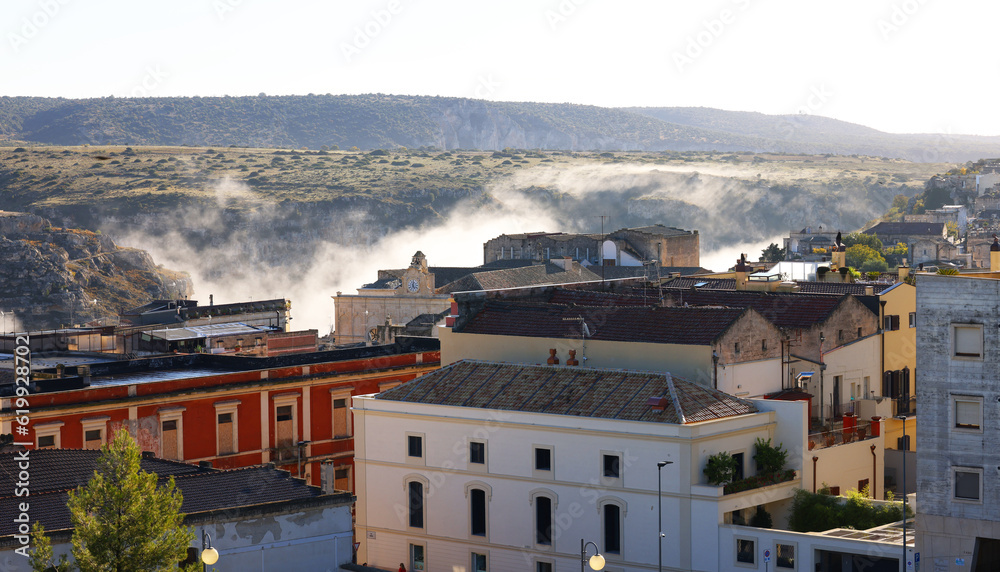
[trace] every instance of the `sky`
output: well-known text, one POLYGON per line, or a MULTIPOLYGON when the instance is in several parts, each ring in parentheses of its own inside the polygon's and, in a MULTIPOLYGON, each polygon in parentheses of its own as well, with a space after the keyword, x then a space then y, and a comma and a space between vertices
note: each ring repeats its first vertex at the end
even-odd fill
POLYGON ((466 97, 508 101, 564 102, 605 106, 698 106, 776 114, 809 113, 862 124, 889 132, 1000 135, 1000 114, 992 113, 990 105, 1000 92, 1000 64, 993 22, 1000 21, 1000 2, 967 0, 649 0, 509 0, 488 2, 437 0, 311 1, 217 0, 125 1, 93 0, 4 0, 0 5, 0 96, 129 97, 380 93, 466 97))

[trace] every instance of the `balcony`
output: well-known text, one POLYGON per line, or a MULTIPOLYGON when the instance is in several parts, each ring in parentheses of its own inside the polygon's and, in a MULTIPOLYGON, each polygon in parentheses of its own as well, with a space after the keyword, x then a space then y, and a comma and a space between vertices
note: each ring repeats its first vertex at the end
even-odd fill
POLYGON ((808 435, 809 450, 816 450, 848 443, 856 442, 874 438, 872 434, 872 422, 867 420, 858 420, 855 426, 849 427, 838 427, 831 430, 824 431, 812 432, 808 435))
POLYGON ((892 416, 895 417, 900 415, 907 416, 911 416, 916 414, 916 400, 915 396, 903 395, 895 398, 891 398, 892 406, 892 416))

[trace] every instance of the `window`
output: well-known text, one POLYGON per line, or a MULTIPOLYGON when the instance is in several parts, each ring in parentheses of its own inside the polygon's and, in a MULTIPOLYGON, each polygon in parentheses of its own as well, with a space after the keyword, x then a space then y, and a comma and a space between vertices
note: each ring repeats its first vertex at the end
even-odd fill
POLYGON ((296 446, 298 439, 297 414, 299 393, 286 393, 279 395, 272 396, 275 418, 275 447, 277 451, 277 456, 279 461, 294 459, 298 453, 296 446))
POLYGON ((349 391, 339 390, 331 390, 332 406, 333 438, 346 438, 352 435, 350 407, 350 395, 349 391))
POLYGON ((767 341, 768 340, 764 339, 762 340, 761 341, 761 350, 766 352, 767 350, 767 341))
POLYGON ((859 338, 863 337, 863 329, 862 327, 858 327, 857 332, 857 337, 859 338))
POLYGON ((952 324, 953 342, 953 357, 965 358, 982 359, 983 337, 983 332, 982 325, 973 324, 965 325, 952 324))
POLYGON ((955 424, 955 428, 966 429, 980 430, 982 421, 982 398, 971 397, 954 397, 955 424))
POLYGON ((535 509, 535 543, 541 545, 552 545, 552 499, 544 496, 538 496, 534 499, 535 509))
POLYGON ((602 454, 603 462, 603 468, 602 475, 606 478, 617 479, 621 478, 620 464, 621 456, 617 454, 602 454))
POLYGON ((470 499, 470 533, 475 536, 486 536, 487 532, 486 499, 486 491, 479 489, 471 489, 469 497, 470 499))
POLYGON ((534 447, 534 471, 552 471, 552 449, 547 447, 534 447))
POLYGON ((622 533, 621 508, 617 505, 608 503, 602 507, 603 519, 603 528, 604 548, 605 552, 613 554, 621 554, 622 548, 622 533))
POLYGON ((164 409, 159 410, 161 458, 180 461, 184 460, 183 441, 183 413, 186 408, 182 407, 176 407, 176 408, 164 409))
POLYGON ((745 468, 745 454, 741 452, 731 455, 736 461, 736 468, 735 468, 733 480, 740 480, 744 478, 745 468))
POLYGON ((915 328, 916 326, 916 313, 914 312, 910 312, 909 315, 909 324, 908 324, 910 328, 915 328))
POLYGON ((423 483, 416 481, 410 481, 408 484, 408 526, 415 528, 423 528, 424 524, 424 488, 423 483))
MULTIPOLYGON (((862 491, 867 487, 869 487, 870 481, 868 478, 864 478, 866 479, 859 480, 858 483, 857 489, 858 491, 862 491)), ((873 496, 870 490, 869 491, 869 497, 873 496)))
POLYGON ((740 352, 740 347, 739 342, 735 342, 734 345, 734 352, 737 354, 741 353, 740 352))
POLYGON ((351 470, 349 466, 342 467, 338 467, 334 469, 334 489, 342 491, 350 491, 351 487, 350 480, 351 470))
POLYGON ((416 572, 425 571, 425 546, 417 544, 410 544, 410 565, 409 570, 416 572))
POLYGON ((407 435, 407 453, 408 457, 419 458, 423 458, 422 436, 418 435, 407 435))
POLYGON ((473 441, 469 443, 469 463, 474 464, 485 464, 486 460, 486 442, 481 442, 473 441))
POLYGON ((795 569, 795 550, 796 546, 792 544, 782 544, 778 543, 775 548, 775 554, 776 568, 781 569, 795 569))
POLYGON ((237 411, 240 403, 239 399, 214 403, 216 418, 217 454, 219 456, 237 453, 239 451, 238 444, 238 420, 237 411))
POLYGON ((839 342, 843 342, 844 340, 844 331, 843 329, 839 329, 838 332, 838 340, 839 342))
POLYGON ((61 428, 65 422, 58 421, 53 422, 38 424, 33 427, 36 440, 36 448, 40 449, 45 448, 61 448, 61 428))
POLYGON ((756 551, 755 550, 755 540, 743 538, 736 538, 736 563, 755 564, 756 551))
POLYGON ((471 568, 472 572, 487 572, 487 555, 479 553, 473 552, 471 556, 471 568))
POLYGON ((536 561, 535 572, 553 572, 554 568, 552 562, 544 561, 536 561))
POLYGON ((883 329, 887 331, 899 330, 899 315, 886 315, 883 319, 883 329))
POLYGON ((955 500, 964 501, 980 501, 982 497, 981 481, 982 469, 953 468, 954 482, 954 496, 955 500))
POLYGON ((89 450, 100 449, 106 442, 106 433, 107 423, 110 419, 109 415, 99 417, 80 420, 81 422, 84 437, 83 448, 89 450))

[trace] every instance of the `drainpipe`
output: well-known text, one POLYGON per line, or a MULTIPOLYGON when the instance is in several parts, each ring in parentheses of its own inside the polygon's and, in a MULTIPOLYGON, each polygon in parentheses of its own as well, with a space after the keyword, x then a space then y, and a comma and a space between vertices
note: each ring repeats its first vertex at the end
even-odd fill
POLYGON ((826 367, 823 356, 823 345, 825 341, 825 337, 821 331, 819 339, 820 341, 819 351, 820 355, 820 388, 819 411, 819 415, 821 423, 821 427, 825 428, 824 396, 825 392, 824 385, 824 371, 826 367))
POLYGON ((877 478, 877 457, 875 451, 877 446, 873 444, 870 448, 873 460, 873 474, 872 485, 869 492, 872 498, 876 498, 875 493, 874 487, 876 486, 877 478))
POLYGON ((818 456, 812 456, 813 464, 813 481, 812 492, 815 494, 817 490, 816 484, 817 482, 817 462, 819 458, 818 456))
POLYGON ((879 300, 880 308, 880 312, 879 329, 881 345, 880 358, 880 374, 878 382, 880 389, 879 393, 881 394, 881 388, 884 382, 885 366, 885 342, 884 337, 885 333, 884 326, 884 309, 887 301, 883 300, 879 300))
POLYGON ((716 351, 714 349, 712 354, 713 368, 713 389, 718 389, 717 380, 717 374, 719 357, 716 351))

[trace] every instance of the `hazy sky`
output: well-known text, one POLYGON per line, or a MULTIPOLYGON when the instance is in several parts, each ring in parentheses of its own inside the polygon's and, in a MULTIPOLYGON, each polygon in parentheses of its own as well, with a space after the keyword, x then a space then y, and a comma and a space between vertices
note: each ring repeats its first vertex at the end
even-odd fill
POLYGON ((439 95, 518 101, 568 102, 606 106, 701 106, 775 113, 811 112, 895 132, 932 132, 1000 135, 1000 116, 988 105, 1000 95, 1000 65, 995 23, 1000 20, 1000 2, 963 0, 661 0, 657 1, 557 0, 474 1, 402 0, 352 1, 176 0, 164 1, 5 0, 0 3, 0 94, 73 97, 132 96, 383 93, 439 95))

